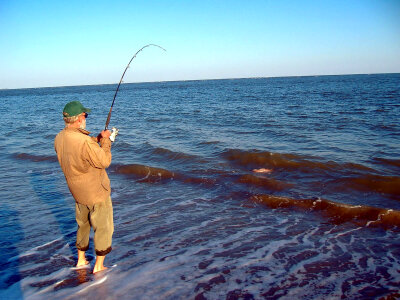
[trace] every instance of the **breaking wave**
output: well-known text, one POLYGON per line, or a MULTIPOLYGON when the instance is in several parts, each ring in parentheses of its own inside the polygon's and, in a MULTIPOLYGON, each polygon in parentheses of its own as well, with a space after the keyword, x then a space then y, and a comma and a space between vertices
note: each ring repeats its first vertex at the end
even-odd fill
POLYGON ((265 152, 253 151, 245 151, 234 149, 229 149, 222 154, 226 159, 244 167, 262 167, 284 169, 289 170, 300 169, 304 171, 306 170, 315 169, 327 171, 332 170, 340 171, 344 169, 347 169, 355 171, 374 171, 374 170, 363 165, 352 163, 341 164, 331 161, 324 162, 320 161, 312 160, 312 157, 296 155, 294 154, 275 153, 264 151, 265 152))
POLYGON ((339 203, 323 199, 296 199, 271 195, 253 195, 251 200, 265 205, 273 209, 282 208, 299 208, 305 210, 318 211, 323 213, 332 223, 339 224, 351 221, 363 226, 382 225, 391 227, 394 226, 400 226, 400 211, 396 210, 360 205, 352 205, 339 203))

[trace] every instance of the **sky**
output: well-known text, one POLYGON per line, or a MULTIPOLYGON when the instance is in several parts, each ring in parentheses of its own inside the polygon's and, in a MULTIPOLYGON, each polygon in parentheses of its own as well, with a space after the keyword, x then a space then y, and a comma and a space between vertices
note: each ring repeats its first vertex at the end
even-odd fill
POLYGON ((94 1, 0 0, 0 89, 85 85, 118 83, 124 69, 135 52, 148 43, 157 44, 165 48, 165 52, 156 47, 148 47, 138 54, 124 78, 124 82, 137 82, 290 76, 387 73, 400 73, 400 0, 338 0, 302 1, 236 0, 146 1, 98 0, 94 1))

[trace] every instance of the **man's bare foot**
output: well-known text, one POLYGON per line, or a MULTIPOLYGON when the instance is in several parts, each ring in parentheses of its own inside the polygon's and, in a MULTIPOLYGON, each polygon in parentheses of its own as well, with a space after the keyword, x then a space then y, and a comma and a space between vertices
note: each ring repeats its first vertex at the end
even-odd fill
POLYGON ((85 251, 79 250, 78 251, 78 261, 76 267, 79 267, 87 265, 90 263, 86 260, 85 254, 85 251))
POLYGON ((104 262, 105 256, 97 256, 96 258, 96 262, 93 270, 93 274, 95 274, 96 273, 104 270, 108 268, 106 267, 104 267, 104 262))
POLYGON ((90 263, 85 259, 81 261, 79 259, 76 266, 77 267, 79 267, 88 265, 90 263))
POLYGON ((272 169, 261 168, 259 169, 253 169, 253 172, 260 173, 271 173, 272 171, 272 169))
POLYGON ((93 274, 97 273, 104 270, 108 269, 108 267, 101 266, 101 267, 96 268, 96 265, 93 270, 93 274))

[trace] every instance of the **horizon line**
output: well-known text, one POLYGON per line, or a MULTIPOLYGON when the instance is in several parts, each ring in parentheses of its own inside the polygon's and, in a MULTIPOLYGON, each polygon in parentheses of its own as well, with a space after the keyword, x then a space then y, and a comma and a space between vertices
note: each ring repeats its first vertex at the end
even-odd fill
MULTIPOLYGON (((194 79, 168 80, 143 81, 129 82, 122 82, 122 84, 133 84, 152 83, 175 82, 203 81, 226 80, 256 79, 271 78, 280 78, 303 77, 314 77, 337 76, 344 76, 367 75, 373 75, 396 74, 400 74, 400 72, 384 72, 380 73, 356 73, 334 74, 325 74, 303 75, 296 75, 274 76, 264 76, 244 77, 222 78, 216 78, 194 79)), ((116 85, 119 83, 99 83, 97 84, 93 84, 71 85, 49 86, 32 87, 10 88, 0 88, 0 91, 20 90, 27 89, 34 89, 57 88, 80 87, 89 86, 116 85)))

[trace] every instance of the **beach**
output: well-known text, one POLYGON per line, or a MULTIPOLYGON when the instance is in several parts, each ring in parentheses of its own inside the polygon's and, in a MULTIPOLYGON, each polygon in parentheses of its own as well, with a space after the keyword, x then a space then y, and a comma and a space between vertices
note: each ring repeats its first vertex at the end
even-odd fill
POLYGON ((104 262, 110 269, 95 275, 91 274, 95 256, 92 241, 88 253, 90 268, 76 269, 74 198, 70 194, 54 151, 54 137, 63 128, 62 109, 68 101, 78 100, 92 110, 87 120, 87 128, 95 137, 103 129, 116 85, 103 85, 0 90, 2 122, 1 127, 0 219, 2 226, 0 244, 0 298, 5 299, 80 299, 87 297, 99 299, 131 298, 136 299, 370 299, 399 295, 400 277, 400 122, 400 74, 372 74, 368 75, 317 76, 160 82, 122 84, 116 100, 110 124, 120 130, 112 149, 112 163, 107 171, 111 181, 115 228, 112 251, 104 262))

